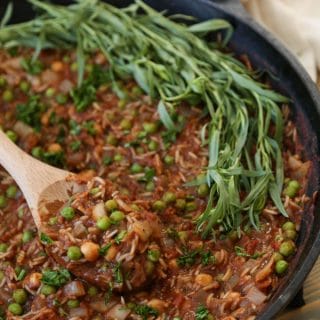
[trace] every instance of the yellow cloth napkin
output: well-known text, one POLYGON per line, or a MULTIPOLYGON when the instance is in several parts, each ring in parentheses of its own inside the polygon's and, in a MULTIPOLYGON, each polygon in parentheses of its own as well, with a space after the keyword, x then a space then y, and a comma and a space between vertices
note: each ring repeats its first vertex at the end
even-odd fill
POLYGON ((306 69, 313 80, 316 81, 317 73, 320 69, 320 0, 241 0, 246 9, 255 19, 276 36, 294 53, 306 69))

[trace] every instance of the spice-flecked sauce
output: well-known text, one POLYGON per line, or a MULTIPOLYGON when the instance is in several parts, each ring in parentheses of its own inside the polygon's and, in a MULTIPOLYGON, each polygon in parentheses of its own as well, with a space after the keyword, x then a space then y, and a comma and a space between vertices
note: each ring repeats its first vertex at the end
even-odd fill
MULTIPOLYGON (((132 80, 118 82, 127 97, 119 99, 108 82, 99 85, 91 102, 79 112, 70 94, 77 82, 77 69, 74 52, 43 51, 38 59, 39 70, 31 70, 21 66, 21 60, 31 56, 31 51, 21 50, 14 57, 4 51, 0 51, 0 124, 4 132, 25 151, 45 162, 78 173, 81 179, 87 181, 88 191, 74 197, 54 216, 48 217, 45 230, 39 237, 25 200, 12 178, 4 170, 0 170, 0 319, 96 319, 218 319, 253 319, 262 309, 290 267, 290 261, 296 250, 294 242, 298 233, 304 205, 310 200, 304 195, 305 180, 310 164, 295 153, 298 146, 296 130, 289 118, 287 106, 282 107, 286 124, 283 155, 285 167, 285 187, 282 199, 290 218, 283 217, 269 200, 260 216, 260 228, 256 229, 244 223, 240 234, 217 226, 213 235, 204 240, 196 229, 195 220, 206 208, 209 190, 206 184, 190 187, 185 184, 200 177, 208 163, 208 149, 201 144, 200 131, 206 121, 200 106, 181 105, 173 116, 183 129, 175 135, 168 135, 156 111, 156 102, 145 96, 132 80), (90 266, 96 271, 89 274, 87 281, 75 275, 82 269, 90 273, 90 266), (60 258, 69 264, 69 272, 57 262, 60 258), (52 250, 58 259, 51 259, 52 250)), ((108 67, 103 55, 98 53, 87 59, 85 78, 108 67)), ((87 92, 80 99, 88 99, 87 92)))

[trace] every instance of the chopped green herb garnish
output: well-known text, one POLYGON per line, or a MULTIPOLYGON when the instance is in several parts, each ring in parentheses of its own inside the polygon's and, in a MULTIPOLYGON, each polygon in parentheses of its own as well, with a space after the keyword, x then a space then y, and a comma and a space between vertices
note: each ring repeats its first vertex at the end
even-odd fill
POLYGON ((89 135, 93 136, 97 134, 96 133, 95 122, 93 121, 87 121, 83 123, 83 128, 87 131, 89 135))
POLYGON ((69 121, 70 133, 73 135, 79 135, 81 131, 81 125, 76 122, 76 121, 72 119, 69 121))
POLYGON ((204 251, 202 252, 201 253, 201 261, 202 265, 207 265, 211 264, 215 262, 215 258, 210 251, 204 251))
POLYGON ((41 233, 40 236, 40 241, 44 244, 49 245, 47 244, 52 244, 53 242, 53 241, 49 236, 44 233, 41 233))
POLYGON ((178 265, 183 267, 187 266, 191 266, 195 264, 200 252, 200 250, 198 249, 190 250, 189 252, 186 248, 183 252, 183 255, 182 255, 177 259, 178 265))
POLYGON ((195 318, 197 320, 207 320, 209 315, 210 315, 209 311, 205 306, 201 305, 196 309, 195 318))
POLYGON ((65 284, 69 281, 71 280, 71 275, 67 269, 59 269, 57 270, 47 269, 42 272, 42 278, 41 280, 44 284, 51 285, 56 287, 60 287, 65 284))
POLYGON ((40 130, 41 124, 41 114, 45 111, 46 107, 40 101, 39 96, 35 95, 31 95, 33 96, 30 96, 27 102, 22 104, 17 104, 16 110, 17 114, 17 119, 27 124, 32 127, 36 130, 40 130))
POLYGON ((255 253, 252 255, 248 254, 243 247, 237 246, 234 247, 236 254, 236 255, 244 257, 248 257, 254 259, 256 259, 262 255, 259 253, 255 253))
POLYGON ((25 277, 27 273, 28 272, 24 269, 21 269, 17 275, 17 279, 18 281, 22 281, 25 277))
POLYGON ((36 75, 42 72, 43 68, 43 66, 42 62, 38 60, 34 60, 30 58, 25 58, 21 60, 21 67, 28 73, 32 75, 36 75))
POLYGON ((115 238, 115 243, 119 245, 123 239, 124 239, 127 234, 127 231, 123 230, 119 232, 119 233, 115 238))
POLYGON ((81 146, 81 141, 77 140, 70 143, 70 149, 75 152, 79 150, 81 146))
POLYGON ((118 263, 117 264, 114 268, 113 273, 114 271, 114 278, 116 283, 123 283, 123 276, 120 268, 122 264, 118 263))
POLYGON ((141 316, 143 320, 148 320, 150 316, 151 317, 154 319, 157 318, 158 314, 158 311, 155 309, 147 305, 139 304, 137 306, 136 304, 133 310, 137 315, 141 316))

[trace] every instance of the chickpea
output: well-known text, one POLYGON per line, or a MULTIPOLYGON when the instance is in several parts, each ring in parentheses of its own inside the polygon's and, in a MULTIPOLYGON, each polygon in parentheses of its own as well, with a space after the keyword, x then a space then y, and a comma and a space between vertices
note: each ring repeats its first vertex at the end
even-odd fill
POLYGON ((166 306, 167 306, 165 302, 159 299, 151 299, 148 303, 149 306, 157 310, 158 311, 160 312, 158 313, 163 313, 165 310, 166 306))
POLYGON ((62 62, 60 61, 54 61, 51 65, 51 69, 55 72, 59 72, 63 70, 64 68, 64 66, 62 62))
POLYGON ((116 246, 111 246, 108 251, 106 255, 105 254, 105 259, 110 262, 111 261, 114 259, 117 254, 118 250, 117 250, 116 246))
POLYGON ((92 262, 97 260, 99 256, 99 245, 90 241, 89 241, 82 244, 80 249, 85 259, 92 262))
POLYGON ((212 283, 213 281, 213 277, 210 275, 205 273, 202 273, 198 274, 195 278, 195 282, 201 286, 203 286, 203 287, 208 285, 212 283))
POLYGON ((34 272, 28 277, 24 280, 24 284, 28 287, 33 290, 35 290, 39 288, 41 284, 42 274, 37 272, 34 272))
POLYGON ((62 151, 62 148, 60 144, 56 143, 53 143, 49 145, 48 150, 50 152, 54 153, 58 153, 62 151))

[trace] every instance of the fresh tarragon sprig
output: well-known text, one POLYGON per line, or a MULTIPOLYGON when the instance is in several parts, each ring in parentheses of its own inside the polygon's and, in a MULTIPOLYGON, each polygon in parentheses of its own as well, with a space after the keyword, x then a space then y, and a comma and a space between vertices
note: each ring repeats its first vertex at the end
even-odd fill
POLYGON ((195 20, 189 17, 178 15, 179 23, 175 22, 174 17, 168 18, 139 0, 126 8, 120 9, 97 0, 79 0, 74 4, 67 7, 49 4, 38 0, 28 0, 42 13, 33 20, 14 25, 5 25, 9 19, 11 7, 7 11, 1 24, 0 35, 0 47, 7 48, 22 46, 35 48, 34 56, 35 60, 42 48, 76 48, 78 69, 78 86, 83 82, 86 54, 99 50, 106 56, 110 65, 109 71, 115 91, 119 92, 116 79, 131 76, 145 92, 153 98, 159 100, 158 111, 163 124, 172 134, 176 134, 178 127, 170 115, 184 101, 202 106, 211 120, 203 126, 201 135, 203 145, 208 147, 209 164, 206 170, 206 181, 210 187, 210 193, 207 209, 197 218, 197 229, 206 238, 217 224, 221 224, 227 229, 238 229, 247 220, 255 227, 259 228, 259 215, 269 196, 282 214, 287 215, 280 198, 283 182, 283 168, 281 150, 283 123, 282 116, 278 104, 287 102, 286 98, 276 93, 254 79, 252 73, 241 63, 230 55, 220 51, 218 47, 227 44, 232 34, 232 26, 226 21, 217 19, 191 24, 195 20), (224 36, 222 43, 216 43, 205 39, 208 34, 222 29, 224 36), (240 191, 246 195, 240 197, 240 191))

